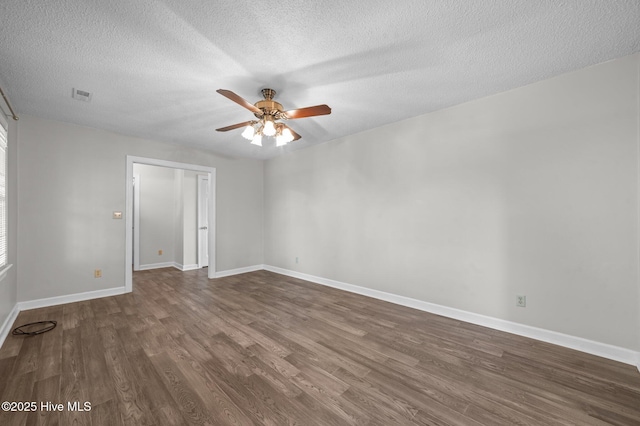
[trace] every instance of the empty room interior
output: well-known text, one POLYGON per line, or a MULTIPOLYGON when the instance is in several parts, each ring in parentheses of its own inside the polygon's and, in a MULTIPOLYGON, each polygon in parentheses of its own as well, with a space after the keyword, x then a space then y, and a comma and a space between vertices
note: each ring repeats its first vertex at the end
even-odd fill
POLYGON ((312 2, 62 0, 57 2, 7 1, 0 3, 0 240, 0 425, 640 425, 640 4, 637 0, 501 1, 312 2))

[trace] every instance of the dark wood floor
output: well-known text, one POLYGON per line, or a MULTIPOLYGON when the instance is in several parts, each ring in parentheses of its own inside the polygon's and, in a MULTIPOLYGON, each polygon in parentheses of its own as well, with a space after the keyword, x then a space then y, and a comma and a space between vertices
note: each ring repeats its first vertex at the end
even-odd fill
POLYGON ((48 424, 129 425, 288 425, 385 425, 416 424, 439 425, 640 425, 640 373, 634 367, 563 348, 263 271, 208 281, 205 270, 182 272, 170 268, 134 273, 134 293, 20 313, 15 325, 46 319, 58 320, 58 328, 39 336, 23 338, 9 336, 0 350, 0 400, 65 403, 63 412, 0 412, 0 425, 48 424), (69 412, 67 401, 91 402, 91 411, 69 412))

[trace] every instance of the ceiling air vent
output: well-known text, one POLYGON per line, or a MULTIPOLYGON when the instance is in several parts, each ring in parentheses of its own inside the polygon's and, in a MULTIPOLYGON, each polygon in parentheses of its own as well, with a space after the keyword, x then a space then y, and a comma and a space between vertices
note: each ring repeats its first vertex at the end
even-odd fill
POLYGON ((85 91, 73 88, 72 93, 72 97, 77 100, 86 102, 90 102, 92 95, 90 92, 85 91))

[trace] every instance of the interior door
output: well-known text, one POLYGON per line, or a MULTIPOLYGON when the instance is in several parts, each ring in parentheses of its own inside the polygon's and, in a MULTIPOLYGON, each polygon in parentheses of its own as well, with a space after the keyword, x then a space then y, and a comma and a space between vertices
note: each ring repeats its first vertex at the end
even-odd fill
POLYGON ((208 177, 203 175, 198 175, 197 186, 197 213, 198 239, 197 243, 198 249, 198 267, 208 267, 209 262, 208 259, 208 205, 209 183, 208 177))

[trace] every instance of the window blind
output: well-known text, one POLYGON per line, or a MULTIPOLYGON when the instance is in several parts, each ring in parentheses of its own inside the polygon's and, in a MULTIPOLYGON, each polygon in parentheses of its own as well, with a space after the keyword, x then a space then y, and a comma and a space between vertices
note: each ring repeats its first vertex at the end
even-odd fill
POLYGON ((4 267, 7 263, 7 212, 6 187, 7 165, 7 131, 0 122, 0 268, 4 267))

